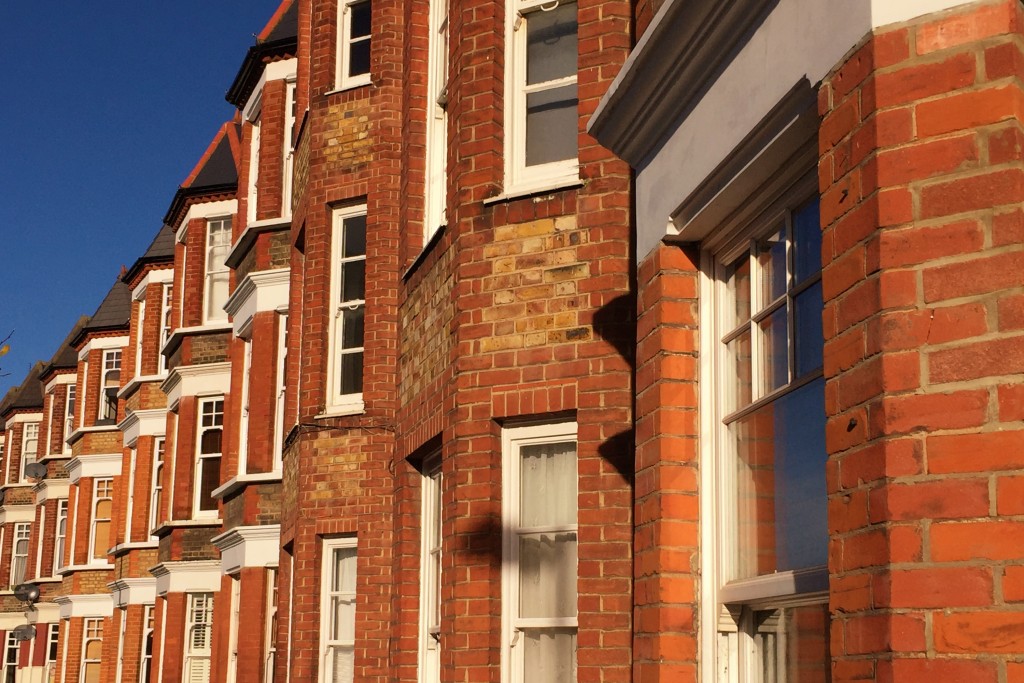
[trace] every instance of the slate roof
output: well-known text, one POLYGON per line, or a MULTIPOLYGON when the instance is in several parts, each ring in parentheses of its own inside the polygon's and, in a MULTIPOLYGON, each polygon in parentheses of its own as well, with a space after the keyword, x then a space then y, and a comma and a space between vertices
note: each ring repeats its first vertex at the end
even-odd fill
POLYGON ((114 284, 89 321, 70 342, 76 346, 81 342, 88 333, 114 329, 127 328, 130 322, 131 308, 131 289, 119 278, 114 284))
POLYGON ((199 188, 212 187, 237 183, 238 177, 235 161, 227 136, 223 136, 205 163, 190 183, 189 187, 195 189, 199 188))
POLYGON ((43 369, 42 377, 57 369, 64 369, 77 368, 78 360, 78 353, 71 342, 81 333, 83 329, 89 322, 90 318, 87 316, 81 316, 49 362, 43 369))
POLYGON ((248 100, 260 78, 266 63, 276 58, 281 58, 294 55, 297 48, 298 18, 298 3, 293 0, 283 0, 268 23, 257 36, 256 43, 249 48, 240 68, 225 96, 230 103, 239 108, 243 107, 248 100))
POLYGON ((238 166, 240 157, 241 123, 240 114, 236 112, 234 119, 223 124, 189 175, 176 192, 164 217, 164 223, 174 229, 180 221, 192 199, 201 198, 213 198, 219 195, 234 195, 237 189, 238 177, 238 166))
POLYGON ((21 384, 10 389, 0 403, 0 418, 15 410, 24 409, 43 408, 43 391, 40 376, 43 366, 42 361, 36 361, 21 384))
POLYGON ((136 260, 120 279, 129 285, 132 281, 147 264, 156 263, 173 262, 175 240, 174 229, 165 223, 161 228, 144 254, 136 260))

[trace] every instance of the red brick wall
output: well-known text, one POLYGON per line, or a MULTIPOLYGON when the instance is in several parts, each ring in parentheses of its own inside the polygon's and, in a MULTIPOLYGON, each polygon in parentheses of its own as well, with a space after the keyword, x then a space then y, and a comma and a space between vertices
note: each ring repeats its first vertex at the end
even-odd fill
POLYGON ((822 201, 828 427, 834 680, 1000 680, 1005 666, 1011 680, 1020 680, 1020 667, 1006 661, 1024 650, 1016 564, 1024 533, 1018 520, 1022 469, 1019 384, 1024 368, 1019 310, 1024 296, 1021 201, 1024 197, 1024 169, 1021 164, 1021 8, 1015 1, 977 5, 876 34, 828 79, 821 89, 820 178, 822 201))

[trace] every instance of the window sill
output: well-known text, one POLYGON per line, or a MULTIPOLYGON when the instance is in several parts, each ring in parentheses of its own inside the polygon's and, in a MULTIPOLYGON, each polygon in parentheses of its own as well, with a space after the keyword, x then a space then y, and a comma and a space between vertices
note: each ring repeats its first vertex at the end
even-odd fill
POLYGON ((159 544, 156 542, 132 542, 128 543, 121 543, 109 549, 108 554, 116 556, 122 555, 133 550, 146 549, 153 549, 158 548, 159 544))
POLYGON ((179 528, 213 527, 222 525, 222 519, 218 518, 203 518, 201 519, 183 520, 165 521, 151 531, 152 536, 153 535, 162 537, 174 529, 179 528))
POLYGON ((338 94, 351 91, 360 88, 372 85, 372 80, 368 78, 364 81, 360 81, 346 84, 336 84, 335 88, 323 94, 327 97, 338 94))
POLYGON ((113 564, 107 563, 101 564, 95 563, 97 564, 71 565, 63 567, 57 572, 63 576, 77 572, 96 571, 105 571, 112 570, 115 568, 113 564))
POLYGON ((827 597, 828 589, 828 571, 826 567, 816 567, 805 569, 782 572, 729 583, 719 590, 718 601, 724 604, 737 603, 772 602, 791 600, 804 600, 811 596, 821 593, 827 597))
POLYGON ((211 496, 222 499, 227 496, 249 484, 261 484, 279 482, 282 480, 282 473, 279 471, 275 472, 247 474, 235 476, 231 478, 221 486, 211 492, 211 496))
POLYGON ((578 176, 556 179, 543 183, 514 187, 498 195, 484 199, 483 204, 487 206, 523 198, 540 196, 566 190, 581 188, 584 183, 578 176))
POLYGON ((336 417, 341 417, 361 414, 365 413, 365 406, 363 401, 359 400, 358 402, 354 402, 328 406, 323 413, 314 416, 314 419, 326 419, 336 417))

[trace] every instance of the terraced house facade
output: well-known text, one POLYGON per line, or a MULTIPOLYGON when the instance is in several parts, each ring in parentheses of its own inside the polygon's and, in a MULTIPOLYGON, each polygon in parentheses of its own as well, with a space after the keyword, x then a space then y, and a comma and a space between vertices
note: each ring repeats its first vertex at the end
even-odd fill
POLYGON ((120 275, 103 302, 2 401, 0 538, 0 659, 4 681, 184 683, 414 681, 421 683, 935 681, 1024 682, 1024 404, 1021 117, 1024 11, 1017 0, 775 1, 477 0, 283 0, 246 54, 226 96, 238 113, 219 128, 174 196, 148 250, 120 275))

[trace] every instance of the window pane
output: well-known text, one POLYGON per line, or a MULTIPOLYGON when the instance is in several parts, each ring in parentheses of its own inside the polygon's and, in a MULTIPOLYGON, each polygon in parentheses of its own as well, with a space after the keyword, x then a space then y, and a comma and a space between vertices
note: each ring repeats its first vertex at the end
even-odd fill
POLYGON ((200 510, 217 510, 217 500, 212 496, 212 492, 219 486, 220 480, 220 460, 219 456, 201 459, 201 469, 200 510))
POLYGON ((574 441, 561 443, 526 445, 521 447, 520 485, 521 497, 520 506, 520 527, 531 527, 575 524, 577 519, 576 454, 574 441))
POLYGON ((525 630, 524 674, 523 679, 530 683, 573 683, 576 679, 576 638, 575 629, 552 629, 531 629, 525 630))
POLYGON ((823 368, 823 334, 822 319, 823 303, 821 282, 819 281, 800 294, 795 299, 795 338, 796 377, 801 377, 808 373, 823 368))
POLYGON ((820 378, 732 423, 730 429, 736 451, 737 529, 738 566, 736 579, 782 571, 825 565, 827 557, 827 538, 824 423, 824 380, 820 378))
POLYGON ((349 643, 355 642, 355 599, 354 594, 350 596, 336 597, 332 598, 333 608, 332 607, 333 622, 332 626, 333 630, 330 639, 349 643))
POLYGON ((329 649, 331 650, 330 656, 332 667, 331 683, 351 683, 354 679, 354 648, 350 646, 335 646, 329 649))
POLYGON ((830 679, 829 615, 827 604, 821 604, 791 608, 754 612, 754 620, 756 629, 755 642, 762 664, 762 680, 768 683, 827 683, 830 679))
POLYGON ((350 44, 349 49, 348 76, 355 76, 369 73, 370 67, 370 54, 371 40, 364 40, 350 44))
POLYGON ((785 293, 787 288, 786 245, 785 233, 784 228, 761 240, 758 245, 758 259, 761 275, 761 305, 758 310, 762 309, 785 293))
POLYGON ((784 306, 771 314, 759 324, 762 337, 762 354, 760 359, 761 367, 760 372, 763 380, 764 394, 768 393, 785 385, 789 382, 788 371, 788 330, 787 307, 784 306))
POLYGON ((370 35, 371 25, 371 2, 362 2, 350 5, 351 18, 350 33, 350 38, 357 38, 370 35))
POLYGON ((819 216, 819 202, 817 198, 796 212, 793 216, 795 282, 799 283, 818 272, 821 268, 822 237, 819 216))
POLYGON ((365 260, 358 260, 345 262, 341 263, 342 279, 342 283, 341 302, 357 300, 361 300, 365 298, 365 260))
POLYGON ((726 322, 726 331, 734 329, 739 325, 749 321, 751 314, 750 296, 751 286, 751 280, 749 255, 747 253, 729 267, 727 276, 728 290, 733 300, 731 319, 726 322))
POLYGON ((343 223, 344 227, 344 237, 342 253, 342 257, 346 258, 365 255, 366 215, 358 215, 345 218, 343 223))
POLYGON ((363 346, 364 332, 364 316, 365 308, 362 304, 351 308, 346 308, 342 310, 342 349, 358 348, 363 346))
POLYGON ((542 617, 574 617, 577 613, 577 541, 575 532, 562 533, 539 533, 520 536, 519 543, 520 587, 520 616, 525 618, 542 617))
POLYGON ((341 355, 341 381, 340 394, 354 394, 362 392, 363 358, 363 352, 355 352, 341 355))
POLYGON ((578 49, 577 44, 577 9, 575 4, 560 4, 552 11, 536 11, 529 14, 526 22, 527 60, 527 86, 570 76, 577 72, 578 49))
POLYGON ((563 160, 576 158, 578 149, 577 140, 578 125, 577 104, 577 85, 573 83, 568 85, 533 93, 527 95, 526 118, 526 165, 530 166, 563 160))
POLYGON ((735 399, 728 412, 742 408, 751 403, 752 399, 752 355, 751 334, 748 329, 726 345, 729 358, 728 367, 735 371, 735 399))
POLYGON ((212 454, 221 453, 222 433, 222 429, 208 429, 202 433, 201 439, 200 454, 212 454))
POLYGON ((332 583, 331 590, 337 592, 354 592, 356 589, 356 549, 352 547, 350 548, 338 548, 333 550, 335 563, 332 576, 332 583))
POLYGON ((94 522, 94 541, 92 557, 96 559, 106 560, 107 551, 109 548, 109 539, 110 521, 94 522))

